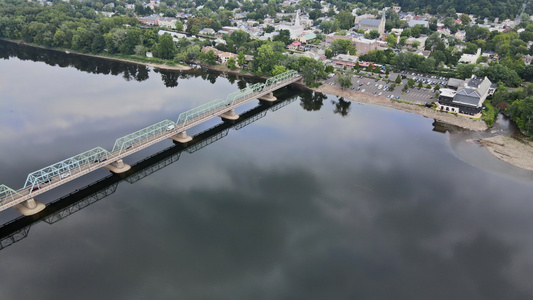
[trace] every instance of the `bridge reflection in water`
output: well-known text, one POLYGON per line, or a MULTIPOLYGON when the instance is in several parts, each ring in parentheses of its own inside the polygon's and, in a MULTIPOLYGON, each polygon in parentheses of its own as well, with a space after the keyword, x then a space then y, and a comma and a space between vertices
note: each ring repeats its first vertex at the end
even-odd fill
POLYGON ((264 83, 257 83, 231 93, 224 99, 216 99, 184 112, 179 115, 177 121, 164 120, 117 139, 111 151, 98 147, 92 149, 63 160, 28 174, 25 184, 22 188, 15 190, 5 185, 0 185, 0 211, 11 207, 15 208, 25 215, 35 214, 46 207, 33 197, 103 167, 108 169, 115 173, 127 172, 131 167, 123 163, 123 158, 166 139, 170 139, 182 143, 189 143, 192 139, 185 131, 217 116, 227 120, 236 120, 240 118, 233 109, 256 98, 270 102, 277 101, 272 92, 291 84, 301 79, 297 72, 292 70, 267 79, 264 83))
POLYGON ((241 114, 238 120, 221 123, 194 136, 191 142, 184 144, 176 143, 172 146, 140 161, 133 165, 127 172, 120 174, 111 174, 87 186, 47 204, 45 208, 37 214, 29 216, 23 216, 6 223, 0 227, 0 250, 5 248, 27 237, 32 225, 43 221, 49 224, 53 224, 103 199, 116 191, 119 184, 123 181, 133 184, 154 173, 178 161, 183 151, 193 153, 227 136, 230 129, 239 130, 266 116, 268 110, 275 111, 295 101, 299 96, 293 96, 289 98, 272 102, 261 102, 255 107, 241 114))

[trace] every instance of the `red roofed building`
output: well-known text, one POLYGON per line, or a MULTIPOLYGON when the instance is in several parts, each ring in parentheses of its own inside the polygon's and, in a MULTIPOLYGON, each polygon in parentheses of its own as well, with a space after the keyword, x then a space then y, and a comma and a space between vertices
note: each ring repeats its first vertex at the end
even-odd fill
POLYGON ((299 50, 301 45, 302 44, 298 41, 294 41, 294 42, 288 45, 287 48, 290 50, 299 50))

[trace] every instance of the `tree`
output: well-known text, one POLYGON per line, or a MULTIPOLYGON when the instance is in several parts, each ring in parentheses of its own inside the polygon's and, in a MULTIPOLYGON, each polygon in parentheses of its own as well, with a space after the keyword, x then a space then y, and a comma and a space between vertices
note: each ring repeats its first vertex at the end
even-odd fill
POLYGON ((320 9, 316 9, 309 12, 309 18, 313 20, 315 20, 323 16, 323 15, 320 9))
POLYGON ((281 29, 278 35, 274 36, 272 40, 275 41, 279 41, 285 44, 286 45, 290 44, 292 41, 290 37, 290 31, 286 29, 281 29))
POLYGON ((283 73, 287 72, 289 70, 284 66, 283 66, 278 65, 274 66, 274 68, 272 72, 272 76, 276 76, 283 73))
POLYGON ((380 35, 378 31, 376 30, 371 30, 369 33, 369 38, 371 39, 375 39, 379 38, 380 35))
POLYGON ((394 33, 392 33, 388 35, 385 40, 386 41, 388 46, 390 47, 394 47, 396 44, 397 39, 394 33))
POLYGON ((339 21, 339 27, 342 29, 348 30, 349 29, 353 26, 355 17, 352 14, 352 13, 346 10, 342 10, 336 15, 335 19, 339 21))
POLYGON ((177 49, 174 43, 170 34, 169 34, 164 33, 159 39, 159 41, 157 45, 157 57, 158 57, 165 59, 173 59, 176 53, 177 53, 177 49))
POLYGON ((333 53, 336 54, 344 53, 345 54, 352 54, 352 55, 356 54, 356 49, 354 45, 352 44, 350 40, 342 39, 336 39, 330 44, 330 48, 333 53))
POLYGON ((245 56, 243 52, 241 51, 238 53, 237 60, 238 65, 242 68, 245 63, 245 56))
POLYGON ((400 84, 402 82, 400 74, 399 76, 398 74, 395 80, 395 83, 398 84, 400 84))
POLYGON ((408 81, 408 85, 409 87, 413 87, 415 83, 414 79, 413 78, 409 78, 408 81))
POLYGON ((235 70, 236 68, 236 63, 234 58, 232 57, 230 57, 227 62, 228 69, 229 67, 231 70, 235 70))
MULTIPOLYGON (((283 55, 281 50, 274 51, 274 48, 279 49, 277 42, 270 42, 272 43, 267 43, 258 48, 252 64, 252 68, 257 74, 270 75, 275 66, 277 62, 281 60, 283 55)), ((281 48, 285 48, 284 47, 283 43, 281 48)))
POLYGON ((315 81, 319 79, 325 78, 327 75, 321 62, 315 60, 310 58, 304 57, 299 57, 300 72, 304 78, 304 83, 309 86, 314 85, 315 81))
POLYGON ((351 80, 352 76, 351 72, 342 72, 337 75, 337 81, 339 85, 340 85, 342 89, 348 88, 352 86, 352 82, 351 80))
POLYGON ((217 57, 213 50, 212 49, 207 52, 202 52, 199 57, 200 61, 201 61, 210 65, 215 65, 217 60, 217 57))
POLYGON ((470 24, 471 23, 471 19, 468 15, 464 14, 461 14, 459 18, 461 21, 462 25, 466 26, 470 24))

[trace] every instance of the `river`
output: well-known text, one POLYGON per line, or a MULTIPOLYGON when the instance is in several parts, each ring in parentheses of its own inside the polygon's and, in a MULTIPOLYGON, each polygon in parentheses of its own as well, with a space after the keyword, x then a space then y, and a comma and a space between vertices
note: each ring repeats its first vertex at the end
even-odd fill
MULTIPOLYGON (((499 161, 478 145, 465 142, 473 132, 442 132, 442 126, 422 116, 289 88, 274 92, 283 103, 272 109, 253 101, 237 109, 237 114, 251 115, 248 127, 223 125, 215 119, 187 132, 208 145, 194 152, 164 141, 124 159, 131 165, 164 150, 127 179, 101 169, 37 197, 41 202, 62 205, 58 198, 81 189, 65 200, 82 203, 49 218, 22 218, 12 209, 0 212, 1 223, 34 225, 19 227, 16 241, 0 249, 0 298, 6 299, 391 299, 532 299, 533 270, 533 175, 499 161), (255 108, 259 114, 245 113, 255 108), (82 189, 102 179, 101 183, 82 189)), ((0 133, 0 184, 21 189, 29 173, 98 146, 111 150, 115 139, 165 119, 176 120, 179 113, 230 93, 249 84, 246 79, 219 75, 208 71, 161 72, 144 67, 16 46, 0 42, 0 133)))

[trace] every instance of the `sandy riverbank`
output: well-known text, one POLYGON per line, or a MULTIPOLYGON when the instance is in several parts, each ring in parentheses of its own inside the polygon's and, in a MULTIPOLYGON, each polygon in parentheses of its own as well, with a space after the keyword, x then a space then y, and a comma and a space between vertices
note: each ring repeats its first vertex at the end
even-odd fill
MULTIPOLYGON (((484 131, 488 128, 485 122, 464 116, 441 112, 422 106, 404 103, 392 100, 386 97, 373 95, 350 90, 344 90, 337 86, 323 85, 318 88, 312 89, 315 91, 333 95, 354 101, 378 105, 401 110, 407 112, 417 114, 449 124, 470 130, 477 131, 484 131)), ((533 142, 522 142, 507 136, 500 135, 490 138, 480 139, 476 141, 487 148, 492 154, 501 160, 520 168, 533 171, 533 142)))
POLYGON ((404 103, 390 99, 384 96, 378 96, 347 89, 342 90, 339 86, 323 85, 312 90, 337 96, 354 101, 378 105, 396 109, 411 113, 417 114, 466 129, 477 131, 483 131, 488 128, 485 122, 464 116, 441 112, 425 107, 417 105, 404 103))
POLYGON ((518 167, 528 170, 533 171, 533 143, 526 141, 522 142, 507 136, 499 135, 489 138, 480 139, 476 141, 484 146, 495 156, 501 160, 518 167))

